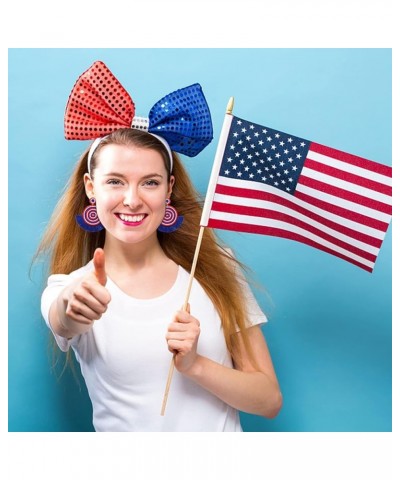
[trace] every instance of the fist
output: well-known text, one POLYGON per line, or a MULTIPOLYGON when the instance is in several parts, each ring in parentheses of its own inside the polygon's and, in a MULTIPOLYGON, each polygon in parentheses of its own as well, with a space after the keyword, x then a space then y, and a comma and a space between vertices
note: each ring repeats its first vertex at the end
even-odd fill
POLYGON ((166 338, 169 350, 174 353, 175 363, 175 367, 182 373, 189 373, 190 370, 194 365, 198 357, 197 350, 198 339, 200 334, 200 322, 190 314, 190 309, 188 306, 188 311, 180 310, 175 315, 174 320, 168 327, 166 338))

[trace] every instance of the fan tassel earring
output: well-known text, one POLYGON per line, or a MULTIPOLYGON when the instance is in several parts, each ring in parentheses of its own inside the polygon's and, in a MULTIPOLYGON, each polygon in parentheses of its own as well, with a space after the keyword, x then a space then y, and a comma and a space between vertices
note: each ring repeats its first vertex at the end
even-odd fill
POLYGON ((89 201, 91 205, 87 206, 84 210, 82 215, 76 215, 76 220, 79 226, 86 231, 91 232, 96 232, 100 231, 104 228, 99 219, 97 212, 96 205, 96 201, 93 196, 89 201))
POLYGON ((165 233, 170 233, 176 231, 182 224, 183 220, 183 216, 179 216, 176 209, 170 205, 171 201, 170 199, 166 199, 166 209, 164 217, 161 224, 158 228, 158 231, 165 233))

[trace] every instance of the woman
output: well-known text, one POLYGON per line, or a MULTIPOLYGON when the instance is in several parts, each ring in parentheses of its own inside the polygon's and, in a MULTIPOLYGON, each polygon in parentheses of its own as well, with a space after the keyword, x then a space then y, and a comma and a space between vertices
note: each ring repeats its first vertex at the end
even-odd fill
POLYGON ((62 351, 72 348, 80 365, 93 406, 93 421, 96 431, 241 431, 238 410, 273 418, 281 408, 281 395, 268 349, 259 325, 266 321, 231 255, 219 246, 212 231, 206 228, 201 248, 188 311, 183 311, 182 306, 196 243, 202 206, 177 154, 158 136, 133 128, 120 128, 94 142, 90 150, 83 154, 48 228, 40 249, 51 249, 51 275, 42 297, 42 313, 62 351), (165 415, 159 415, 172 354, 177 372, 173 379, 165 415), (99 221, 91 222, 92 215, 80 216, 89 198, 91 215, 96 207, 99 221), (171 228, 169 217, 175 213, 172 204, 180 216, 171 228))

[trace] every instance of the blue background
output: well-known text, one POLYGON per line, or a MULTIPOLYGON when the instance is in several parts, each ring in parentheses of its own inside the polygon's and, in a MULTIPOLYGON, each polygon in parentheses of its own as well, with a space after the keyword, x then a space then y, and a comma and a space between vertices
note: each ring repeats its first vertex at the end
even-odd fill
MULTIPOLYGON (((92 431, 91 408, 84 383, 78 371, 76 377, 68 370, 61 376, 63 356, 53 369, 54 358, 48 332, 40 313, 40 297, 45 281, 40 263, 30 271, 31 261, 50 215, 72 169, 87 142, 63 140, 63 114, 69 93, 78 76, 96 60, 103 60, 135 100, 138 115, 146 116, 153 103, 170 91, 197 82, 203 87, 214 121, 215 139, 195 160, 183 157, 197 189, 205 195, 227 100, 235 96, 234 115, 386 164, 391 165, 391 49, 10 49, 9 55, 9 431, 92 431)), ((270 420, 241 413, 243 429, 250 431, 391 431, 392 420, 391 256, 391 226, 377 260, 374 272, 370 274, 342 260, 296 242, 264 236, 219 231, 219 236, 231 245, 239 259, 251 268, 255 281, 261 286, 253 291, 270 321, 263 329, 272 355, 284 398, 283 408, 277 418, 270 420)))

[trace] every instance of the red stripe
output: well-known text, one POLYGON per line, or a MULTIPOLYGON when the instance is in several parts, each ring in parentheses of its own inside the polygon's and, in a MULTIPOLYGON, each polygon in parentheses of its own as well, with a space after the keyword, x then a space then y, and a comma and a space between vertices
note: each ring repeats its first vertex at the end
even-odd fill
POLYGON ((255 233, 272 236, 284 238, 297 241, 318 249, 345 260, 369 272, 373 269, 353 259, 319 244, 305 237, 280 229, 255 225, 250 225, 213 219, 209 219, 208 227, 248 233, 255 233))
POLYGON ((296 192, 295 197, 307 203, 311 204, 316 207, 320 208, 333 214, 338 215, 353 221, 370 227, 381 231, 385 233, 388 227, 388 223, 375 219, 366 216, 361 214, 327 202, 317 199, 306 194, 302 192, 296 192))
POLYGON ((329 156, 341 161, 363 168, 367 169, 373 172, 381 174, 391 178, 392 176, 392 167, 385 165, 354 155, 335 149, 316 143, 311 143, 309 150, 325 155, 329 156))
POLYGON ((379 192, 386 195, 391 196, 392 194, 392 190, 391 186, 386 185, 376 181, 368 179, 364 177, 326 165, 317 161, 307 158, 303 166, 311 169, 339 179, 379 192))
POLYGON ((377 256, 344 241, 302 221, 292 216, 271 210, 254 207, 226 204, 217 202, 213 202, 212 209, 214 211, 233 213, 243 215, 247 215, 277 220, 287 223, 289 225, 293 225, 308 231, 313 234, 348 251, 357 255, 370 261, 374 261, 377 256))
POLYGON ((362 195, 347 191, 347 190, 327 184, 318 180, 313 179, 305 176, 300 176, 298 184, 304 185, 314 189, 337 197, 343 199, 347 200, 360 205, 365 206, 380 212, 385 213, 390 215, 392 209, 391 205, 388 205, 379 201, 371 199, 362 195))
MULTIPOLYGON (((298 205, 292 201, 289 194, 286 198, 267 192, 242 188, 231 187, 217 184, 216 193, 224 194, 239 197, 256 199, 268 201, 284 206, 333 228, 338 224, 324 217, 314 213, 303 207, 298 205)), ((323 210, 339 216, 384 232, 387 230, 388 224, 384 222, 370 218, 364 215, 356 213, 350 210, 319 200, 313 198, 303 193, 296 192, 295 197, 300 199, 307 203, 315 206, 323 210)), ((344 232, 347 227, 342 227, 344 232)))

